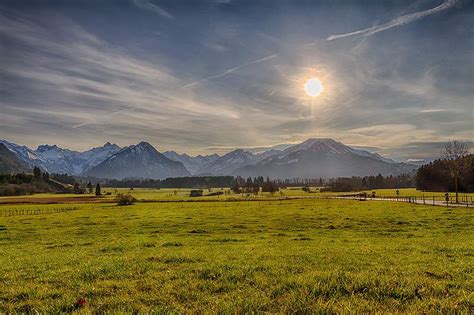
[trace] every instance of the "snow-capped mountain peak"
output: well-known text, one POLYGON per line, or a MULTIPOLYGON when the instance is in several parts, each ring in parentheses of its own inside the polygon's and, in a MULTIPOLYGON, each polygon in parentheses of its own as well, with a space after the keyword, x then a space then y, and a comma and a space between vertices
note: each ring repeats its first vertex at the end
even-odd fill
POLYGON ((257 153, 253 153, 242 149, 236 149, 222 156, 216 154, 192 156, 169 151, 162 154, 155 149, 150 143, 144 141, 122 148, 114 144, 107 142, 102 146, 81 152, 64 149, 55 145, 42 144, 35 150, 3 140, 0 141, 9 150, 15 154, 30 167, 37 166, 51 173, 67 173, 71 175, 80 175, 84 174, 114 178, 133 177, 145 177, 160 178, 168 176, 207 175, 259 175, 278 176, 282 178, 300 176, 340 176, 361 174, 366 175, 378 172, 385 174, 394 174, 410 171, 414 165, 406 164, 401 164, 372 152, 347 146, 332 139, 324 138, 311 138, 298 144, 290 146, 283 150, 269 150, 257 153))
POLYGON ((20 159, 31 166, 37 166, 50 173, 67 173, 71 175, 79 175, 96 165, 120 149, 117 145, 108 142, 101 147, 97 147, 83 152, 74 151, 61 148, 56 145, 43 144, 38 146, 36 150, 32 150, 25 146, 21 146, 4 140, 0 140, 9 150, 17 154, 20 159))
POLYGON ((167 151, 163 153, 167 158, 175 161, 182 162, 185 167, 191 174, 197 174, 200 170, 204 168, 211 163, 217 160, 220 156, 216 154, 209 155, 205 155, 191 156, 185 153, 179 154, 174 151, 167 151))
POLYGON ((341 154, 346 153, 351 151, 351 149, 343 144, 332 139, 324 138, 311 138, 284 151, 289 152, 293 152, 299 150, 307 150, 323 152, 330 153, 336 153, 341 154))
POLYGON ((120 150, 89 170, 86 174, 93 176, 99 177, 120 179, 125 178, 161 178, 182 176, 186 176, 190 175, 181 162, 177 162, 167 158, 166 156, 160 153, 150 144, 146 142, 141 142, 135 145, 131 145, 120 150))
POLYGON ((23 145, 23 146, 4 140, 0 140, 0 143, 4 144, 9 150, 17 155, 19 159, 28 164, 32 161, 36 161, 37 163, 41 163, 42 159, 41 155, 38 154, 33 150, 23 145))

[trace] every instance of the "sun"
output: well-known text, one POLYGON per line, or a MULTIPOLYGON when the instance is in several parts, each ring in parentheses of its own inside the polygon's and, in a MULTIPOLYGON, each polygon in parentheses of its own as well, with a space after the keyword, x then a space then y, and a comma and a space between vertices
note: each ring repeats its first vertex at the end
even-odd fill
POLYGON ((320 80, 316 78, 311 78, 307 80, 304 86, 304 89, 308 96, 309 95, 311 97, 315 97, 319 96, 322 92, 323 90, 323 86, 320 80))

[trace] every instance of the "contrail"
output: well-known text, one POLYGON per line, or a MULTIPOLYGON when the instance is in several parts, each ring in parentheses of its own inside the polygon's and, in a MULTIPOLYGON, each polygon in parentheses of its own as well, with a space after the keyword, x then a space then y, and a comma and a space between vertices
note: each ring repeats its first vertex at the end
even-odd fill
MULTIPOLYGON (((113 116, 118 115, 122 113, 130 112, 134 112, 136 110, 134 109, 123 109, 116 111, 110 114, 109 115, 109 116, 113 116)), ((75 129, 80 127, 92 124, 95 124, 96 122, 95 120, 92 120, 88 121, 74 125, 71 127, 75 129)))
POLYGON ((450 8, 456 5, 460 1, 456 0, 446 0, 441 4, 431 9, 423 11, 416 12, 398 17, 386 23, 382 24, 376 25, 372 27, 348 33, 342 34, 331 35, 325 40, 330 41, 353 36, 361 35, 365 36, 369 36, 377 33, 383 31, 410 23, 426 16, 432 15, 440 12, 450 8))
POLYGON ((88 121, 90 122, 86 122, 82 123, 72 126, 72 128, 76 129, 77 128, 91 124, 96 123, 92 121, 88 121))
MULTIPOLYGON (((325 39, 327 41, 331 41, 348 37, 360 35, 364 36, 368 36, 396 27, 410 23, 426 16, 435 14, 455 6, 460 0, 446 0, 441 4, 431 9, 404 15, 396 18, 386 23, 377 25, 372 27, 348 33, 331 35, 325 39)), ((219 74, 213 75, 187 84, 181 87, 186 88, 196 85, 202 82, 225 76, 237 70, 252 64, 266 61, 274 58, 278 56, 276 53, 271 55, 248 62, 227 70, 219 74)), ((319 42, 317 40, 297 47, 297 49, 314 46, 319 42)))
POLYGON ((273 54, 268 56, 257 59, 244 63, 240 65, 227 70, 224 72, 198 80, 182 86, 182 88, 186 88, 197 84, 201 82, 206 81, 217 78, 222 77, 231 73, 246 66, 257 63, 266 61, 274 58, 278 56, 278 54, 273 54))
POLYGON ((134 4, 138 7, 142 9, 150 11, 167 18, 170 19, 174 19, 173 15, 172 15, 168 12, 157 5, 150 2, 151 1, 143 0, 133 0, 134 4))

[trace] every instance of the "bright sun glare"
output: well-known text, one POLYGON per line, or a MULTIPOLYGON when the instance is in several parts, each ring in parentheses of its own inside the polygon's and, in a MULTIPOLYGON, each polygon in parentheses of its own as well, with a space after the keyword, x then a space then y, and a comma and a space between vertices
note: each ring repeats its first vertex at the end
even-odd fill
POLYGON ((322 84, 320 80, 315 78, 312 78, 307 80, 304 86, 304 89, 307 94, 312 97, 316 97, 320 95, 322 93, 323 89, 323 88, 322 84))

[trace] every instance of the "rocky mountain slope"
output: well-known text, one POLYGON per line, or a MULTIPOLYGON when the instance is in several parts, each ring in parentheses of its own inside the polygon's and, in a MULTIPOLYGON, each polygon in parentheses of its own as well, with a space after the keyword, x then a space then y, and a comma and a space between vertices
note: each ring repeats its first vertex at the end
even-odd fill
POLYGON ((31 168, 24 162, 14 153, 7 148, 3 143, 0 143, 0 173, 5 174, 11 174, 31 171, 31 168))
POLYGON ((371 153, 367 151, 354 149, 331 139, 309 139, 301 143, 286 149, 279 154, 275 154, 252 165, 248 165, 237 169, 233 171, 233 175, 250 176, 270 176, 274 178, 316 178, 321 177, 325 178, 373 175, 380 173, 384 175, 407 173, 412 172, 416 167, 412 165, 404 163, 398 163, 382 157, 377 154, 371 153))
POLYGON ((193 175, 199 173, 200 170, 204 168, 209 164, 215 162, 220 156, 216 154, 208 155, 199 155, 194 157, 186 154, 179 154, 174 151, 167 151, 162 154, 170 159, 176 161, 181 162, 189 172, 193 175))
POLYGON ((320 177, 327 178, 349 176, 375 175, 379 173, 386 175, 412 172, 417 166, 412 164, 400 163, 371 152, 352 148, 334 140, 324 138, 309 139, 296 145, 287 145, 277 149, 273 148, 268 150, 256 153, 240 149, 235 150, 222 156, 216 154, 204 156, 200 155, 195 157, 170 151, 160 153, 148 143, 144 142, 123 148, 108 142, 103 146, 80 152, 64 149, 54 145, 41 145, 35 150, 3 140, 0 141, 11 152, 25 165, 30 168, 37 165, 42 169, 51 173, 66 173, 72 175, 83 175, 114 178, 159 178, 195 175, 217 175, 266 176, 273 178, 315 178, 320 177))
POLYGON ((190 174, 181 162, 171 160, 159 152, 150 144, 146 142, 140 142, 139 144, 126 147, 107 158, 102 162, 85 173, 85 175, 103 178, 119 179, 128 178, 147 178, 160 179, 170 177, 176 177, 189 176, 190 174))
POLYGON ((5 140, 0 140, 0 143, 4 144, 8 149, 16 154, 20 160, 30 166, 37 166, 50 173, 66 173, 70 175, 79 175, 87 171, 97 165, 108 157, 120 150, 119 146, 107 142, 104 146, 95 148, 82 152, 74 151, 61 148, 55 145, 41 145, 35 150, 9 142, 5 140))

